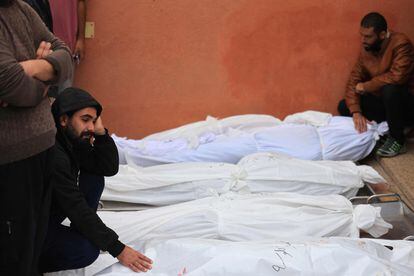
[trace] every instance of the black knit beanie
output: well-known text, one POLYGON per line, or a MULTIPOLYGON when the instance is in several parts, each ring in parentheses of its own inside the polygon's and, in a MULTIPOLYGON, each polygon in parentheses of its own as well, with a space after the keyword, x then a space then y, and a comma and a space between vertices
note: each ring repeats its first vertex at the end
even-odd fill
POLYGON ((102 111, 102 107, 97 100, 92 97, 89 93, 79 88, 70 87, 63 90, 56 98, 56 99, 52 105, 52 113, 56 124, 59 124, 59 119, 62 115, 67 114, 72 114, 77 111, 87 107, 94 107, 97 112, 97 117, 99 117, 102 111))

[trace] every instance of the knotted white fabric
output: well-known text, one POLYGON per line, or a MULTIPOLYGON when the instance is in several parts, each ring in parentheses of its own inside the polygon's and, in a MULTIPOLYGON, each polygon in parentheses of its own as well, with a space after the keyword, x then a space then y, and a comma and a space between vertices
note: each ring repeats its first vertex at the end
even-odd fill
POLYGON ((268 118, 264 115, 244 115, 231 117, 214 123, 215 127, 202 126, 198 129, 199 123, 194 123, 197 127, 185 125, 182 132, 180 128, 147 137, 142 140, 130 140, 112 135, 119 149, 121 164, 130 163, 145 167, 168 163, 187 162, 223 162, 236 164, 243 157, 253 153, 262 152, 276 152, 286 154, 293 157, 309 160, 347 160, 356 161, 365 157, 372 151, 379 136, 384 134, 388 128, 386 123, 368 125, 368 131, 359 134, 355 129, 352 118, 333 116, 331 114, 311 111, 292 115, 286 119, 284 123, 277 123, 277 119, 272 117, 268 118))
POLYGON ((381 236, 387 233, 388 229, 392 228, 392 225, 384 221, 381 216, 381 208, 368 205, 359 205, 354 208, 354 219, 359 229, 363 230, 371 235, 376 238, 381 236))
POLYGON ((209 163, 201 162, 168 164, 143 168, 133 165, 121 165, 118 174, 112 177, 107 177, 102 199, 153 205, 167 205, 214 195, 219 195, 232 191, 242 193, 282 192, 293 192, 303 194, 318 195, 341 194, 349 197, 355 195, 358 189, 362 187, 364 181, 374 184, 386 182, 373 168, 366 166, 357 166, 351 161, 313 161, 297 159, 274 153, 257 153, 244 157, 237 165, 224 163, 209 163))
POLYGON ((358 133, 355 129, 352 118, 346 117, 334 116, 330 121, 328 125, 320 127, 317 130, 320 138, 323 160, 351 160, 356 161, 364 158, 372 151, 380 135, 384 135, 388 130, 388 126, 386 122, 369 124, 366 132, 358 133))

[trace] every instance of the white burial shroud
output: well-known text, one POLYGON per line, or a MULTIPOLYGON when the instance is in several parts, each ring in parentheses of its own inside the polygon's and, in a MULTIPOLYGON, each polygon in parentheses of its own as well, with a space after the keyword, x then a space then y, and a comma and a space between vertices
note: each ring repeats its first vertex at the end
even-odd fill
POLYGON ((107 177, 105 181, 105 189, 102 195, 102 200, 108 200, 153 205, 158 206, 174 204, 210 196, 224 194, 230 191, 240 193, 291 192, 312 195, 320 195, 341 194, 347 197, 354 196, 359 188, 366 182, 374 184, 387 182, 370 166, 356 166, 352 161, 316 161, 302 160, 275 153, 257 153, 244 157, 237 165, 224 163, 211 163, 199 162, 168 164, 143 168, 133 165, 121 165, 118 174, 112 177, 107 177))
MULTIPOLYGON (((153 260, 153 269, 145 274, 153 276, 186 275, 190 276, 213 275, 221 276, 282 275, 291 276, 298 275, 318 275, 353 276, 402 275, 409 276, 414 275, 414 242, 341 238, 324 238, 320 239, 312 238, 258 241, 254 242, 236 242, 205 239, 188 239, 157 240, 149 241, 136 248, 153 260)), ((99 273, 99 275, 136 275, 130 269, 117 263, 99 273)))
POLYGON ((199 143, 199 137, 205 133, 223 134, 229 132, 229 130, 235 130, 248 133, 253 132, 280 124, 280 120, 270 115, 256 114, 247 114, 245 115, 241 115, 226 117, 228 118, 219 119, 209 116, 207 116, 206 120, 184 125, 180 127, 149 135, 142 139, 143 141, 148 140, 169 141, 180 138, 185 138, 189 143, 189 147, 196 148, 199 143))
POLYGON ((309 111, 287 116, 286 122, 270 125, 271 120, 260 118, 265 115, 245 115, 235 116, 241 121, 234 129, 236 118, 227 127, 210 129, 206 127, 194 129, 188 126, 149 136, 141 140, 134 140, 113 136, 119 151, 121 164, 132 163, 143 167, 169 163, 188 162, 223 162, 235 164, 243 157, 253 153, 262 152, 277 152, 301 159, 312 160, 346 160, 357 161, 367 156, 375 146, 376 140, 389 129, 386 123, 368 125, 368 131, 359 134, 355 129, 352 118, 336 116, 320 112, 309 111))
MULTIPOLYGON (((359 205, 355 207, 345 197, 337 195, 319 196, 300 195, 291 193, 273 193, 250 195, 226 194, 222 196, 205 198, 184 203, 142 211, 128 212, 97 212, 104 223, 118 234, 122 242, 134 246, 151 239, 197 238, 225 240, 230 241, 258 241, 268 239, 277 240, 304 237, 329 237, 333 236, 358 238, 361 229, 375 237, 378 237, 386 233, 392 226, 384 221, 380 215, 380 208, 369 205, 359 205)), ((117 260, 108 254, 101 254, 95 263, 83 270, 88 275, 92 275, 113 264, 117 260)))

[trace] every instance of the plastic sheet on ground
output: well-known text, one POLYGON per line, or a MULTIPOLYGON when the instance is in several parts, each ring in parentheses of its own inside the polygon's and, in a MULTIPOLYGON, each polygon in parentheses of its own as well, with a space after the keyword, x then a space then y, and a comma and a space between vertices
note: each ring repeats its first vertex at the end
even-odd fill
POLYGON ((200 162, 168 164, 143 168, 132 165, 121 165, 118 175, 106 178, 105 189, 102 196, 102 200, 108 200, 153 205, 168 205, 192 200, 205 197, 223 194, 231 191, 241 193, 282 192, 290 192, 313 195, 320 195, 341 194, 348 197, 354 196, 358 189, 362 187, 364 181, 373 184, 386 182, 373 168, 366 166, 357 166, 351 161, 313 161, 297 159, 274 153, 257 153, 244 157, 237 165, 224 163, 208 163, 200 162))
POLYGON ((292 114, 294 123, 281 123, 277 125, 267 127, 252 118, 257 115, 251 115, 251 123, 244 127, 242 120, 236 129, 229 127, 220 132, 209 132, 195 131, 193 136, 187 133, 182 135, 178 132, 173 135, 158 135, 150 136, 142 140, 134 140, 113 136, 119 151, 121 164, 127 163, 145 167, 162 164, 184 162, 223 162, 236 164, 243 157, 253 153, 262 152, 277 152, 301 159, 312 160, 348 160, 357 161, 367 156, 375 146, 376 140, 388 130, 387 123, 369 125, 367 132, 359 133, 355 130, 352 118, 335 116, 330 119, 331 114, 324 113, 309 120, 309 113, 292 114), (330 118, 327 124, 327 118, 330 118))

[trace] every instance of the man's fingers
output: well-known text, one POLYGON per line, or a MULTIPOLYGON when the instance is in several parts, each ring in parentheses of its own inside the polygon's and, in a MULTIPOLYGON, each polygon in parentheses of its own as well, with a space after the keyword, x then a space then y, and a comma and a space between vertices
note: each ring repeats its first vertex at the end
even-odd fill
POLYGON ((141 260, 139 262, 141 265, 142 266, 146 269, 148 270, 152 268, 151 263, 147 261, 141 260))
POLYGON ((44 58, 46 57, 50 54, 51 48, 51 43, 49 42, 48 41, 45 45, 44 49, 42 53, 42 56, 40 57, 44 58))
POLYGON ((132 262, 129 266, 129 268, 135 272, 140 272, 140 271, 132 262))
POLYGON ((137 252, 137 254, 138 260, 133 263, 135 263, 140 264, 144 269, 148 270, 152 268, 151 263, 152 265, 152 260, 147 257, 141 253, 139 252, 137 252))
POLYGON ((357 120, 356 123, 358 132, 360 133, 361 131, 361 125, 360 120, 357 120))
POLYGON ((45 49, 46 50, 50 50, 51 48, 51 43, 50 42, 46 42, 45 49))
POLYGON ((355 117, 353 119, 355 131, 356 130, 359 134, 360 130, 359 119, 358 121, 355 117))
POLYGON ((363 119, 361 120, 360 121, 361 132, 365 132, 367 129, 367 127, 366 120, 363 119))
POLYGON ((148 271, 148 269, 144 267, 141 263, 137 262, 134 263, 134 264, 136 268, 138 268, 139 271, 143 271, 144 272, 148 271))
POLYGON ((364 121, 362 120, 358 120, 357 123, 357 129, 359 133, 361 133, 365 132, 365 128, 364 121))
POLYGON ((368 127, 368 123, 369 121, 364 117, 363 121, 364 131, 364 132, 367 131, 368 127))
POLYGON ((140 253, 137 254, 139 254, 139 258, 146 262, 150 263, 151 264, 152 264, 152 260, 146 256, 140 253))
POLYGON ((358 133, 361 133, 362 131, 362 127, 360 123, 360 121, 358 121, 357 128, 358 133))
POLYGON ((51 50, 52 45, 50 44, 52 43, 48 42, 42 41, 40 44, 38 49, 37 50, 36 55, 37 59, 44 58, 48 56, 54 50, 51 50))
POLYGON ((354 116, 353 118, 355 129, 359 132, 357 133, 362 133, 367 131, 367 127, 368 121, 365 117, 361 116, 354 116))
POLYGON ((42 41, 39 46, 36 52, 36 55, 37 59, 41 58, 45 47, 46 46, 46 42, 44 41, 42 41))

